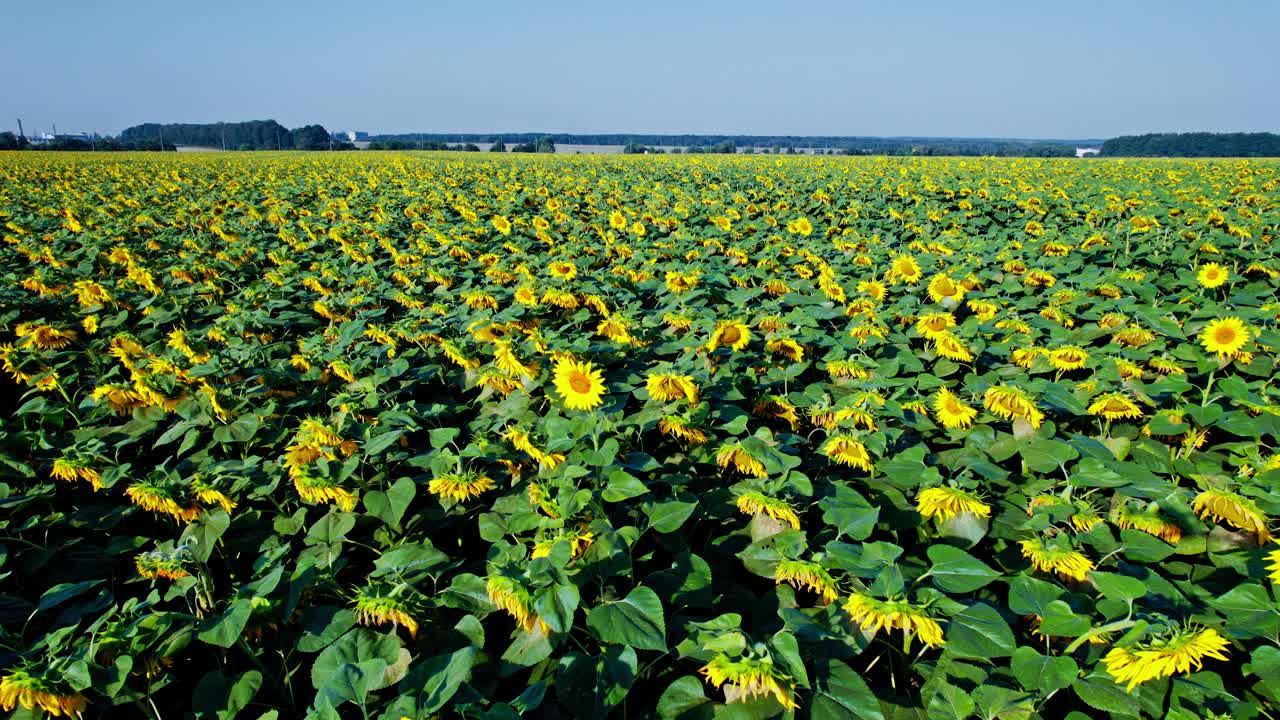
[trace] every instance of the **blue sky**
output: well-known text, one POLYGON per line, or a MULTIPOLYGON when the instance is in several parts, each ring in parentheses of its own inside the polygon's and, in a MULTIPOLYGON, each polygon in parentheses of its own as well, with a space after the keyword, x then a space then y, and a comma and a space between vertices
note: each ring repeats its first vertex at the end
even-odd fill
POLYGON ((41 130, 114 132, 143 121, 194 122, 275 118, 289 127, 317 122, 332 130, 467 132, 505 131, 901 135, 1086 138, 1146 131, 1280 131, 1280 63, 1274 50, 1280 3, 1271 0, 1055 2, 928 1, 730 2, 474 2, 167 0, 0 2, 7 27, 0 57, 6 75, 0 93, 0 129, 22 116, 28 133, 41 130))

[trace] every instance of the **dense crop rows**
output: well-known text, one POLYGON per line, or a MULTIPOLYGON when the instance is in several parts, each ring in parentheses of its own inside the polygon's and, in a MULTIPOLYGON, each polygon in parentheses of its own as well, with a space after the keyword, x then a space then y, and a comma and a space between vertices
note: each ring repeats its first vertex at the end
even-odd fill
POLYGON ((0 347, 6 403, 0 433, 0 707, 102 717, 459 717, 761 717, 788 711, 812 718, 1273 717, 1280 711, 1280 553, 1268 530, 1280 507, 1280 390, 1274 386, 1280 268, 1276 250, 1279 167, 1275 163, 713 158, 467 159, 433 156, 0 157, 0 347))

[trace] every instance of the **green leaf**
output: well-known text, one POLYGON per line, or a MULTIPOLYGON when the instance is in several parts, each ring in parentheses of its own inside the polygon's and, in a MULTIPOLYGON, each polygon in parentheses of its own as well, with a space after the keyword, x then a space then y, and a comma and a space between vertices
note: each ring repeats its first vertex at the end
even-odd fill
POLYGON ((948 650, 960 657, 987 658, 1010 656, 1015 650, 1015 640, 1011 629, 995 608, 988 604, 980 602, 967 607, 960 613, 953 616, 945 632, 945 636, 948 650))
POLYGON ((241 599, 233 602, 223 614, 205 622, 203 629, 196 635, 199 639, 209 644, 224 648, 229 648, 239 640, 252 613, 253 605, 249 599, 241 599))
POLYGON ((312 685, 318 690, 327 686, 343 666, 352 665, 362 667, 368 676, 377 675, 378 681, 368 686, 369 691, 378 689, 383 670, 398 660, 400 644, 394 636, 378 633, 365 628, 355 628, 341 637, 318 655, 311 669, 312 685))
POLYGON ((705 696, 702 679, 694 676, 686 675, 672 682, 662 694, 658 701, 656 710, 660 720, 676 720, 694 716, 693 710, 701 709, 709 710, 708 705, 711 701, 705 696))
POLYGON ((619 601, 605 603, 590 610, 587 614, 587 626, 595 637, 604 643, 619 643, 642 649, 662 651, 666 649, 664 613, 661 602, 655 592, 645 586, 638 586, 625 598, 619 601))
POLYGON ((971 592, 988 584, 1000 576, 999 572, 973 557, 965 551, 946 545, 930 545, 926 553, 933 564, 928 572, 934 583, 945 592, 960 593, 971 592))
POLYGON ((1033 648, 1024 646, 1018 648, 1012 656, 1011 667, 1014 676, 1023 687, 1043 697, 1058 690, 1068 687, 1076 680, 1079 670, 1075 660, 1066 656, 1044 656, 1033 648))
POLYGON ((1099 571, 1092 571, 1089 577, 1102 595, 1115 600, 1127 603, 1141 598, 1147 594, 1147 587, 1141 580, 1117 574, 1099 571))
POLYGON ((660 533, 671 533, 679 529, 689 517, 697 506, 696 502, 668 501, 657 503, 646 503, 643 507, 645 514, 649 517, 652 529, 660 533))
POLYGON ((400 682, 400 690, 411 695, 414 699, 417 711, 424 715, 436 713, 450 701, 464 683, 470 680, 473 669, 485 656, 477 647, 467 647, 446 655, 435 656, 414 667, 400 682))
POLYGON ((607 502, 618 502, 645 494, 650 490, 638 479, 621 469, 610 472, 608 485, 602 493, 602 498, 607 502))
POLYGON ((812 699, 809 707, 811 720, 885 720, 878 699, 858 673, 842 661, 831 659, 817 659, 815 668, 812 699))

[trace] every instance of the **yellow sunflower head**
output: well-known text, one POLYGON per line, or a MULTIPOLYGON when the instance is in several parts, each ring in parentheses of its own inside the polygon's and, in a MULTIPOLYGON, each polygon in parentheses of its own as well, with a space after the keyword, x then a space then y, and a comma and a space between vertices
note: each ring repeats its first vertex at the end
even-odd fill
POLYGON ((602 404, 605 387, 602 373, 589 362, 577 362, 563 357, 555 363, 553 377, 554 385, 564 401, 566 407, 573 410, 591 410, 602 404))

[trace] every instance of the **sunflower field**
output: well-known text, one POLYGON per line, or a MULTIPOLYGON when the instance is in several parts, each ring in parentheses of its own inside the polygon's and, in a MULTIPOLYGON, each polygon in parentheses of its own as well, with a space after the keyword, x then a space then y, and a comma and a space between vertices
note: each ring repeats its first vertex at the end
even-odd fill
POLYGON ((16 718, 543 718, 576 717, 895 719, 1277 718, 1280 710, 1280 545, 1270 535, 1280 511, 1280 252, 1280 165, 1274 162, 710 157, 508 157, 419 154, 89 155, 0 153, 0 507, 0 707, 16 718))

